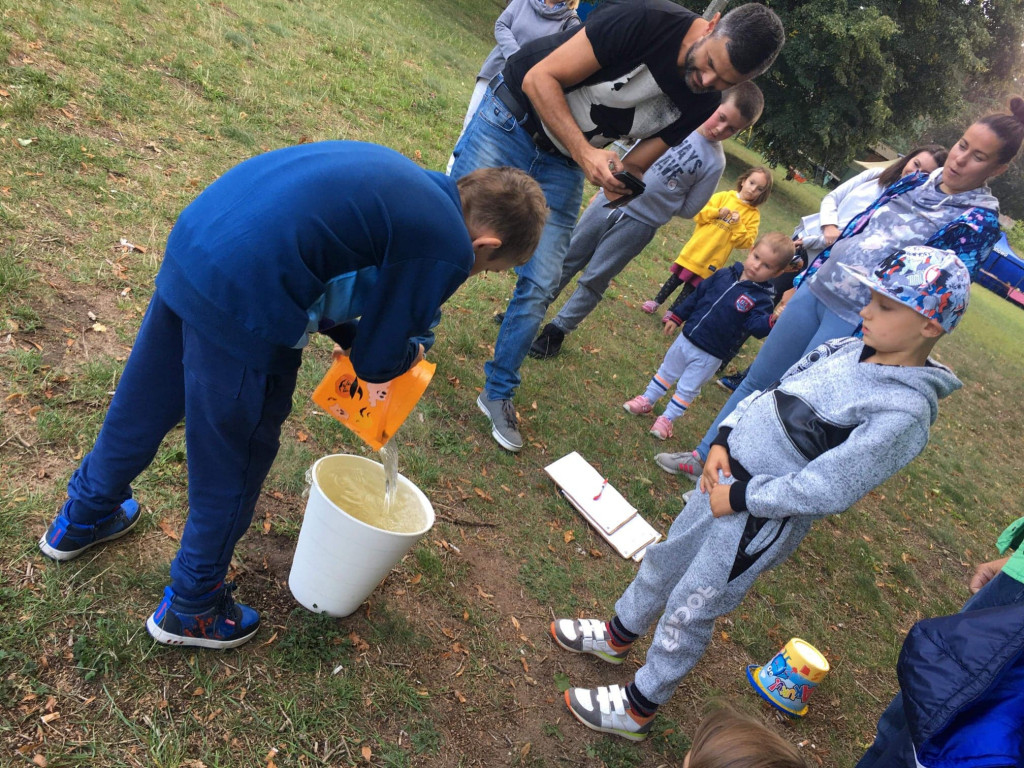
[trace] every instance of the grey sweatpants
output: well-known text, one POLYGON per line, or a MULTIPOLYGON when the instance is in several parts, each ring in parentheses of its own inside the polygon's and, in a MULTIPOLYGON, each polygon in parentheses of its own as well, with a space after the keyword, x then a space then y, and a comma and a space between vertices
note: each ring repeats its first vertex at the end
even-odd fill
POLYGON ((636 673, 635 682, 642 695, 656 704, 666 704, 682 679, 702 656, 710 640, 716 618, 735 609, 759 575, 784 561, 796 548, 810 527, 811 518, 795 517, 779 519, 752 518, 748 513, 738 513, 715 519, 711 513, 709 495, 697 490, 669 529, 667 539, 648 548, 636 577, 616 603, 615 610, 623 625, 632 632, 643 635, 660 615, 645 663, 636 673))
POLYGON ((584 271, 578 282, 576 290, 552 321, 562 332, 569 333, 597 306, 609 284, 643 249, 653 238, 658 229, 630 217, 621 209, 606 209, 602 204, 591 204, 585 210, 575 226, 556 292, 556 297, 579 271, 584 271))

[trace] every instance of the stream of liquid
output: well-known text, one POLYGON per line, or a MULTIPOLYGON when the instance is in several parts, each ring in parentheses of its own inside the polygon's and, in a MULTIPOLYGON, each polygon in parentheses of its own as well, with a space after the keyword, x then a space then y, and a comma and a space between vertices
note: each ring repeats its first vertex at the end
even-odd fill
POLYGON ((384 530, 401 533, 413 533, 423 530, 426 524, 426 514, 418 498, 409 487, 399 484, 397 480, 397 451, 393 449, 387 453, 380 451, 386 467, 390 465, 390 471, 375 464, 353 463, 342 458, 323 460, 317 467, 317 483, 322 493, 331 501, 351 516, 369 525, 384 530), (388 484, 386 478, 387 471, 393 472, 394 479, 388 484), (393 501, 388 500, 388 493, 393 493, 393 501))
POLYGON ((388 518, 396 500, 398 481, 398 450, 393 441, 389 441, 380 449, 379 453, 384 469, 384 496, 383 517, 388 518))

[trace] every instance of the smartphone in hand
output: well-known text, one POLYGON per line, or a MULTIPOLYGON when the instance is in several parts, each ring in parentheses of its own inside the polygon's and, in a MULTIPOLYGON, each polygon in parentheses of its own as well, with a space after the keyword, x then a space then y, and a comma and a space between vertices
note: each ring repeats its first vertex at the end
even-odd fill
POLYGON ((614 178, 629 189, 630 193, 610 201, 603 206, 612 209, 627 204, 643 193, 645 189, 645 183, 628 171, 623 170, 613 174, 614 178))

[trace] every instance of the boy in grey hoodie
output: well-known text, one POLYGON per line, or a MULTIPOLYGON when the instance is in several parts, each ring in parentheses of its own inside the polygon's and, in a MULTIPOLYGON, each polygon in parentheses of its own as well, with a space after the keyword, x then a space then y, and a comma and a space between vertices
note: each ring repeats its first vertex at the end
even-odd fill
POLYGON ((574 716, 588 727, 639 741, 647 736, 657 707, 665 702, 707 648, 716 618, 736 608, 759 574, 787 560, 815 520, 844 510, 910 462, 925 446, 941 400, 962 385, 950 370, 927 357, 937 340, 955 327, 967 307, 970 281, 969 271, 951 251, 913 245, 888 257, 870 274, 849 268, 848 275, 871 289, 871 302, 861 310, 864 339, 844 338, 826 342, 799 361, 775 385, 747 397, 722 424, 709 454, 699 486, 671 527, 666 540, 648 549, 636 578, 616 603, 616 615, 611 621, 560 619, 551 624, 551 634, 560 647, 618 664, 624 660, 634 640, 660 617, 646 659, 632 683, 566 691, 565 700, 574 716))

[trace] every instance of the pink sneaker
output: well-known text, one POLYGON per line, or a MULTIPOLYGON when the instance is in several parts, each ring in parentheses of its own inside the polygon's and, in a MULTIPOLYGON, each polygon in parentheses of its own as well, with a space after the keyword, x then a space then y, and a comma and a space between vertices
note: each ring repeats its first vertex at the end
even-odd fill
POLYGON ((653 409, 653 404, 647 398, 642 395, 638 395, 622 405, 623 409, 632 414, 637 415, 642 415, 650 413, 653 409))
POLYGON ((672 437, 672 421, 664 416, 658 416, 649 433, 661 440, 665 440, 672 437))
POLYGON ((641 307, 642 311, 648 314, 654 314, 657 309, 659 305, 653 300, 648 300, 643 303, 641 307))

